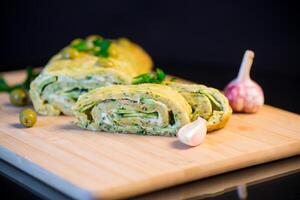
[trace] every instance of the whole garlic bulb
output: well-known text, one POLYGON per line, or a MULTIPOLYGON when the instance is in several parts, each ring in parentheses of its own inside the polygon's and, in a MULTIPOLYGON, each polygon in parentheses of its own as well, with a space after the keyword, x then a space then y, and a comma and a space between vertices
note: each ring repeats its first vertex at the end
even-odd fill
POLYGON ((232 108, 236 112, 255 113, 261 108, 264 103, 264 96, 262 88, 255 82, 250 78, 250 70, 253 62, 254 56, 254 52, 250 50, 247 50, 244 55, 242 63, 240 67, 239 73, 237 78, 233 80, 225 87, 224 92, 225 96, 227 97, 232 108))

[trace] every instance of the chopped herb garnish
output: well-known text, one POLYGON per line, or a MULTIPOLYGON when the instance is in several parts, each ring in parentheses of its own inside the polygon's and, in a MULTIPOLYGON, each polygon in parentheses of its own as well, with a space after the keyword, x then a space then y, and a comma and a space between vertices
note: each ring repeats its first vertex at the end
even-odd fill
POLYGON ((81 41, 77 43, 70 46, 72 47, 79 51, 85 51, 89 50, 89 49, 86 42, 85 41, 81 41))
POLYGON ((165 78, 166 76, 164 72, 159 68, 157 68, 156 71, 157 81, 162 82, 165 78))
POLYGON ((24 82, 22 83, 10 86, 9 86, 4 78, 5 77, 0 76, 0 92, 10 92, 15 89, 17 88, 21 88, 27 90, 29 90, 31 81, 34 80, 35 77, 38 76, 39 73, 35 72, 31 67, 28 67, 26 71, 27 75, 27 76, 24 82))
POLYGON ((156 71, 154 73, 150 73, 142 74, 138 76, 133 79, 132 84, 150 83, 159 83, 163 82, 166 76, 166 75, 160 68, 156 68, 156 71))
POLYGON ((108 57, 109 55, 108 50, 110 46, 111 42, 111 41, 104 39, 101 40, 99 39, 94 41, 94 45, 98 46, 99 48, 100 46, 100 51, 96 52, 95 55, 97 56, 108 57))
POLYGON ((101 46, 103 39, 102 38, 98 38, 94 40, 93 43, 96 47, 97 46, 101 47, 101 46))
POLYGON ((71 44, 71 47, 81 52, 87 52, 92 54, 96 56, 105 57, 105 58, 109 56, 109 54, 108 50, 111 44, 111 41, 106 39, 101 38, 103 37, 100 37, 93 39, 92 44, 87 44, 90 43, 84 40, 77 40, 76 43, 71 44))

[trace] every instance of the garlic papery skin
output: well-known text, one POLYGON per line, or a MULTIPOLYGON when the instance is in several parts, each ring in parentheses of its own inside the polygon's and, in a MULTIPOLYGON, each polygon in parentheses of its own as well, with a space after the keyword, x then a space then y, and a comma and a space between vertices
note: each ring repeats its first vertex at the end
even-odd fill
POLYGON ((180 142, 190 146, 196 146, 200 144, 204 141, 207 132, 206 121, 206 120, 200 117, 198 117, 198 119, 191 123, 187 124, 179 129, 177 136, 180 142))
POLYGON ((254 56, 254 51, 247 50, 244 55, 242 63, 239 72, 238 77, 232 81, 225 87, 224 92, 225 95, 228 99, 233 111, 237 112, 254 113, 258 111, 262 107, 264 103, 264 96, 262 88, 255 82, 250 78, 250 70, 253 62, 254 56))

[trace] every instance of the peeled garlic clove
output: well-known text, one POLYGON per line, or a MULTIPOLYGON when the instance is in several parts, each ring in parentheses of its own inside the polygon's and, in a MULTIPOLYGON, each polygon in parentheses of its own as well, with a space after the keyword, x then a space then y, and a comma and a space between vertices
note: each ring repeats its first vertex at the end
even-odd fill
POLYGON ((255 113, 261 108, 264 103, 264 96, 262 88, 254 81, 250 77, 250 70, 253 62, 254 56, 254 51, 247 50, 244 55, 242 63, 239 72, 238 77, 232 81, 225 87, 224 92, 225 95, 228 99, 233 111, 238 112, 255 113))
POLYGON ((202 143, 203 142, 207 132, 206 121, 206 120, 200 117, 198 117, 198 119, 193 122, 186 125, 179 129, 177 136, 179 140, 180 141, 185 144, 191 146, 196 146, 202 143))

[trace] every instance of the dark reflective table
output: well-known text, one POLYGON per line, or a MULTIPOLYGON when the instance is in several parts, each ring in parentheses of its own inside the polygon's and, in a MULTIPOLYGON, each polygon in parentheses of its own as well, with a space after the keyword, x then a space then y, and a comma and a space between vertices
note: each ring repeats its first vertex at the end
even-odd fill
POLYGON ((204 179, 167 189, 138 197, 135 199, 212 199, 300 199, 300 156, 299 156, 289 158, 264 164, 251 167, 220 175, 204 179))
MULTIPOLYGON (((300 156, 296 156, 284 159, 235 171, 228 173, 200 180, 147 194, 132 198, 141 200, 144 199, 166 200, 187 199, 242 199, 285 199, 296 200, 300 199, 300 156)), ((71 199, 65 195, 12 166, 4 161, 0 160, 0 186, 1 196, 5 195, 9 195, 10 199, 71 199)))

